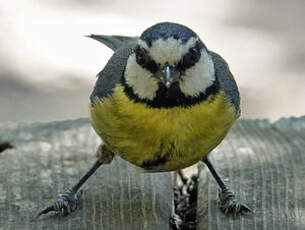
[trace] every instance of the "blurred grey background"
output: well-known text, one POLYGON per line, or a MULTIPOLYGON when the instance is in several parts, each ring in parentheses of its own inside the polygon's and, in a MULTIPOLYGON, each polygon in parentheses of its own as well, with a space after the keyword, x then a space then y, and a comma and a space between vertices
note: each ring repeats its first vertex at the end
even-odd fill
POLYGON ((109 49, 95 41, 82 36, 91 33, 107 34, 140 35, 143 30, 157 22, 166 21, 178 22, 188 26, 197 32, 208 48, 219 53, 227 60, 239 86, 242 97, 242 116, 246 118, 266 118, 274 120, 284 117, 305 115, 305 0, 255 0, 225 0, 163 1, 159 0, 151 1, 131 0, 127 1, 109 0, 68 0, 64 1, 56 0, 35 1, 1 0, 0 5, 0 122, 13 121, 44 121, 68 119, 88 116, 89 96, 94 84, 96 75, 104 66, 112 53, 109 49))

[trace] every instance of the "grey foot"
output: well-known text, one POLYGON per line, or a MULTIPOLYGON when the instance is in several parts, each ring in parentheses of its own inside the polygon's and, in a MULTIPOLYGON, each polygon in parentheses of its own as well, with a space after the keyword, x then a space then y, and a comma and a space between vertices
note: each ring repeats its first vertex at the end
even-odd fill
POLYGON ((69 189, 63 194, 58 196, 57 200, 50 206, 41 211, 37 216, 38 217, 43 214, 46 214, 52 211, 53 211, 62 215, 67 215, 76 210, 80 202, 80 198, 82 194, 82 190, 75 192, 73 190, 69 189))
POLYGON ((225 214, 231 213, 235 215, 240 214, 244 214, 248 212, 252 212, 252 211, 248 206, 247 204, 240 201, 241 200, 236 199, 234 194, 233 193, 233 192, 228 189, 224 189, 224 190, 219 189, 219 202, 220 208, 225 214))

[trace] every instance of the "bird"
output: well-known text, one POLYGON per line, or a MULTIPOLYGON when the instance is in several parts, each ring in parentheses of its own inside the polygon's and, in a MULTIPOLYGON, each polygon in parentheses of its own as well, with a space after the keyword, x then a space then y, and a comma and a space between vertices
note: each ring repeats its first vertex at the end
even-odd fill
POLYGON ((226 213, 238 214, 252 211, 245 202, 240 201, 224 182, 212 164, 208 156, 213 149, 222 141, 240 115, 240 97, 237 85, 226 61, 218 54, 208 49, 197 34, 189 28, 181 24, 170 22, 161 22, 149 27, 138 37, 94 34, 87 36, 105 44, 115 52, 104 68, 97 76, 97 80, 90 98, 89 108, 92 127, 101 138, 102 142, 97 151, 97 160, 90 169, 74 186, 58 197, 54 203, 41 211, 38 216, 53 211, 62 213, 66 215, 76 210, 82 193, 81 187, 87 180, 101 165, 110 164, 114 156, 119 156, 125 160, 141 168, 146 172, 165 172, 181 170, 200 161, 206 164, 219 186, 219 197, 220 209, 226 213))

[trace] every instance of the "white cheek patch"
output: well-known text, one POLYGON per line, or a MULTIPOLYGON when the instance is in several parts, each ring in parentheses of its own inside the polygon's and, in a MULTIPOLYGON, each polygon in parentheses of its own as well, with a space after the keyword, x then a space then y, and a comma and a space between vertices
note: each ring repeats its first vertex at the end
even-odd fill
POLYGON ((179 84, 181 91, 187 96, 195 97, 200 95, 200 93, 204 93, 208 87, 212 85, 215 80, 215 71, 213 63, 209 55, 206 50, 202 49, 201 56, 198 62, 193 66, 185 71, 185 74, 180 81, 179 84))
POLYGON ((138 44, 144 48, 149 51, 149 54, 152 58, 154 60, 158 63, 163 64, 167 63, 173 66, 179 62, 184 55, 188 52, 191 47, 195 46, 196 42, 198 38, 191 37, 184 45, 181 40, 178 40, 173 38, 169 38, 165 40, 163 39, 159 39, 153 42, 151 47, 147 46, 146 42, 143 41, 139 39, 138 44))
POLYGON ((131 87, 136 95, 141 99, 144 99, 153 100, 155 96, 158 89, 158 84, 157 79, 153 78, 151 73, 137 64, 135 54, 132 54, 128 59, 125 71, 125 77, 127 85, 131 87))

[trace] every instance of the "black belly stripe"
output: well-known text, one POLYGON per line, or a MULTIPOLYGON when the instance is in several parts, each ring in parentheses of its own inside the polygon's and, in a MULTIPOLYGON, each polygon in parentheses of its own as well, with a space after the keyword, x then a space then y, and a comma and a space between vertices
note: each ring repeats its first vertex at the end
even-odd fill
POLYGON ((167 162, 167 157, 165 156, 156 155, 158 156, 156 158, 151 160, 147 160, 143 161, 143 164, 142 162, 141 167, 147 170, 156 169, 154 168, 159 167, 163 165, 167 162))

